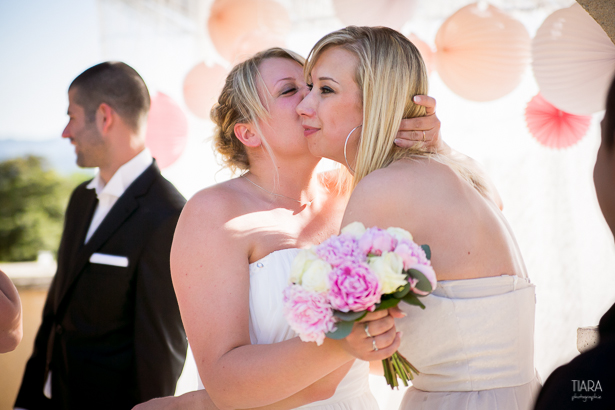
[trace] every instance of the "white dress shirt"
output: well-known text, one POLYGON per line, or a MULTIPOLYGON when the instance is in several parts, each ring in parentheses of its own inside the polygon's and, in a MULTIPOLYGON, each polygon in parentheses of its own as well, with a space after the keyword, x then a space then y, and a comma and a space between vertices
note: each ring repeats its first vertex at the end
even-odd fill
POLYGON ((119 198, 136 178, 137 179, 151 164, 153 159, 149 150, 146 147, 144 150, 119 168, 105 186, 98 172, 94 178, 87 186, 88 189, 95 189, 98 200, 98 204, 89 227, 85 240, 86 244, 119 198))
MULTIPOLYGON (((153 159, 149 150, 146 147, 142 152, 120 167, 105 185, 98 172, 94 178, 87 186, 88 189, 95 189, 99 201, 90 225, 85 240, 86 244, 119 198, 131 184, 152 164, 153 159)), ((44 388, 44 395, 51 399, 51 372, 50 370, 44 388)), ((24 410, 19 408, 15 408, 15 410, 24 410)))

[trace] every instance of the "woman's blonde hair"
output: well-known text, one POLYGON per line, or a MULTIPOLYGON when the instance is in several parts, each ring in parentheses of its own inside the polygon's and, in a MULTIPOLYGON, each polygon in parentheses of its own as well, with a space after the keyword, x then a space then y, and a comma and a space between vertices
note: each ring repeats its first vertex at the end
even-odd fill
POLYGON ((399 148, 394 143, 402 119, 425 116, 425 107, 413 103, 413 96, 428 94, 428 77, 424 62, 417 48, 401 33, 386 27, 362 27, 350 26, 343 29, 330 33, 317 42, 309 54, 304 70, 307 80, 311 84, 310 74, 317 61, 324 51, 332 47, 340 47, 354 54, 358 60, 355 76, 355 81, 362 92, 363 114, 363 121, 354 170, 354 177, 350 184, 353 189, 363 177, 376 170, 385 167, 397 160, 403 158, 427 156, 446 164, 482 192, 483 185, 479 178, 458 162, 451 158, 429 152, 422 143, 416 144, 411 148, 399 148))
POLYGON ((235 134, 234 126, 239 123, 252 123, 257 128, 264 146, 274 162, 273 154, 258 125, 258 120, 269 118, 269 112, 263 101, 259 96, 257 86, 258 82, 264 85, 259 69, 260 64, 265 60, 271 58, 282 58, 292 60, 303 66, 306 60, 292 51, 276 47, 259 52, 252 57, 234 66, 227 77, 221 93, 216 104, 211 109, 210 117, 216 126, 213 138, 214 149, 220 154, 224 166, 228 168, 234 173, 248 170, 250 166, 249 159, 245 147, 235 134))

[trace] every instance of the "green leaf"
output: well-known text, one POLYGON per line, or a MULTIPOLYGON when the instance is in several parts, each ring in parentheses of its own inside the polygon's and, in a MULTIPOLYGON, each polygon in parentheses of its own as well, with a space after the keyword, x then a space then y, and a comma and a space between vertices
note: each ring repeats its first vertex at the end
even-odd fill
POLYGON ((433 289, 431 284, 429 280, 427 279, 423 273, 415 269, 410 269, 408 272, 410 276, 414 278, 419 280, 419 281, 416 286, 417 289, 424 292, 431 293, 433 289))
POLYGON ((326 333, 326 337, 336 340, 340 340, 346 338, 351 332, 355 321, 341 321, 336 323, 337 328, 335 331, 326 333))
POLYGON ((410 290, 410 285, 408 282, 402 289, 397 291, 398 292, 393 293, 393 295, 395 298, 402 299, 410 290))
POLYGON ((429 245, 425 244, 421 245, 420 245, 423 250, 425 252, 427 260, 431 260, 431 251, 429 245))
POLYGON ((380 304, 377 304, 377 306, 375 310, 376 311, 384 310, 395 306, 400 302, 400 299, 394 298, 388 298, 390 299, 382 300, 380 304))
POLYGON ((357 312, 344 312, 336 310, 334 312, 334 316, 339 318, 343 321, 354 321, 362 319, 367 313, 367 311, 357 312))
POLYGON ((410 292, 405 296, 402 300, 411 305, 413 305, 421 307, 421 309, 425 309, 425 305, 417 298, 417 296, 410 292))

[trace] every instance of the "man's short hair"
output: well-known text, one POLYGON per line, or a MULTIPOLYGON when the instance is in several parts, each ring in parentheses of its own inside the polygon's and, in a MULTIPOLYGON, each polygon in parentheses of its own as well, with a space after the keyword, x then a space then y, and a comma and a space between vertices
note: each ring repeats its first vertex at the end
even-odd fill
POLYGON ((150 108, 150 96, 146 85, 142 78, 133 68, 122 62, 103 62, 86 70, 74 79, 68 90, 76 89, 75 102, 84 108, 85 114, 89 121, 93 121, 97 110, 101 103, 105 103, 112 107, 134 131, 138 131, 144 123, 150 108))

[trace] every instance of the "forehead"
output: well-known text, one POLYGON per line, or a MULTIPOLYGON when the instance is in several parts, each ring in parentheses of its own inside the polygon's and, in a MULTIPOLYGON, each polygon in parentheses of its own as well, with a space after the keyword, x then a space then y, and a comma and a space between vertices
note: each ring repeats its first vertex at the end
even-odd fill
POLYGON ((69 89, 68 94, 69 105, 68 109, 72 111, 76 111, 83 110, 83 107, 76 102, 77 96, 77 90, 74 86, 73 88, 69 89))
POLYGON ((268 88, 274 87, 278 81, 287 78, 298 80, 303 80, 303 67, 298 63, 293 60, 275 57, 276 58, 269 58, 261 62, 259 66, 259 71, 262 78, 268 88))
POLYGON ((355 54, 341 47, 331 47, 321 53, 313 67, 311 74, 313 81, 318 79, 327 78, 331 78, 339 82, 340 80, 345 81, 350 80, 354 81, 356 69, 358 64, 358 59, 355 54))

